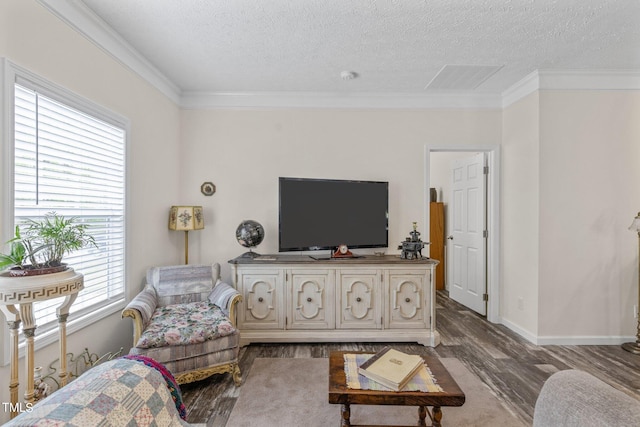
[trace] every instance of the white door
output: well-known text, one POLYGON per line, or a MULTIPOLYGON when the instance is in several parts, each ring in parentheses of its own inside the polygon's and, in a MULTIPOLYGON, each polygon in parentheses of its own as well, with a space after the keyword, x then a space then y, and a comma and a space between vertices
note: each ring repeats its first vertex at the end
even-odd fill
POLYGON ((451 246, 449 262, 450 266, 449 283, 449 290, 451 298, 482 315, 486 315, 486 198, 486 192, 485 153, 479 153, 471 156, 453 161, 451 170, 452 182, 452 196, 449 209, 450 214, 451 234, 448 238, 447 244, 451 246))

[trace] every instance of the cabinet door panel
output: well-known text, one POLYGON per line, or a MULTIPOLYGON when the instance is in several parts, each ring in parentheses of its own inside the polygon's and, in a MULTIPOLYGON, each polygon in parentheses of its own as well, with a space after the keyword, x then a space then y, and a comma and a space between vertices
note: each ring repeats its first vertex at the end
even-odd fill
POLYGON ((337 328, 380 328, 381 324, 380 307, 381 303, 380 292, 380 272, 368 270, 349 272, 351 271, 339 271, 340 298, 336 305, 340 308, 340 312, 337 318, 338 323, 337 328))
POLYGON ((425 328, 429 322, 425 315, 429 306, 429 282, 424 272, 418 271, 413 272, 409 271, 398 272, 390 271, 388 280, 389 288, 387 293, 389 300, 387 315, 388 322, 385 322, 385 327, 392 328, 425 328))
POLYGON ((240 314, 240 330, 244 327, 260 329, 281 329, 283 325, 282 304, 281 289, 283 289, 283 281, 282 273, 273 271, 266 273, 253 272, 241 276, 244 298, 243 309, 240 314))
POLYGON ((289 310, 289 320, 287 328, 294 329, 332 329, 335 324, 335 319, 333 307, 333 293, 335 272, 331 270, 322 270, 318 271, 308 270, 293 270, 287 273, 291 286, 291 302, 286 304, 289 310))

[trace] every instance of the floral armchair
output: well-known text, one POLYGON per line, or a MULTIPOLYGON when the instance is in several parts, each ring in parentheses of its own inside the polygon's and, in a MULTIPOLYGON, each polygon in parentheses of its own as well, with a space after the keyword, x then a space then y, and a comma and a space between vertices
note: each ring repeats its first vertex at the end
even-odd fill
POLYGON ((149 357, 165 365, 179 384, 198 381, 218 373, 231 373, 236 386, 241 384, 241 374, 238 363, 240 333, 236 328, 236 306, 243 297, 231 286, 220 281, 220 264, 209 265, 188 265, 153 267, 148 270, 144 289, 129 303, 122 313, 122 317, 131 317, 133 321, 133 347, 129 353, 149 357))

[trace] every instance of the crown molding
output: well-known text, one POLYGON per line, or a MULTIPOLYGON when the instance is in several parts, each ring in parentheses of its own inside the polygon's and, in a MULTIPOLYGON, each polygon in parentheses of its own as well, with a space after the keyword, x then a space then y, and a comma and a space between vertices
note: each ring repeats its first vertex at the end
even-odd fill
POLYGON ((502 93, 502 107, 505 108, 532 93, 536 91, 555 90, 640 90, 640 70, 543 70, 534 71, 502 93))
POLYGON ((314 92, 273 92, 211 93, 192 92, 183 94, 180 104, 183 109, 232 108, 244 109, 249 108, 323 108, 366 109, 424 109, 433 108, 456 109, 502 109, 501 96, 494 94, 447 93, 433 94, 385 93, 358 93, 338 94, 314 92))
POLYGON ((180 103, 181 107, 186 109, 209 108, 358 108, 372 109, 393 108, 416 109, 441 108, 462 109, 503 109, 534 92, 542 90, 640 90, 640 70, 535 70, 501 94, 460 92, 444 92, 425 94, 393 93, 368 93, 334 94, 311 92, 248 92, 238 93, 192 92, 183 94, 180 103))
POLYGON ((502 93, 502 108, 505 108, 536 91, 540 89, 540 82, 539 73, 537 69, 502 93))
POLYGON ((183 109, 228 108, 319 108, 374 109, 424 109, 433 108, 456 109, 503 109, 534 92, 541 90, 640 90, 640 70, 536 70, 500 94, 464 92, 400 93, 351 93, 289 92, 184 92, 154 66, 82 2, 77 0, 37 0, 41 5, 115 59, 141 77, 183 109))
POLYGON ((538 71, 539 77, 539 90, 636 90, 640 89, 640 70, 543 70, 538 71))
POLYGON ((180 97, 180 89, 109 26, 81 1, 73 0, 37 0, 41 5, 72 28, 82 35, 99 48, 111 56, 123 65, 133 71, 175 103, 179 105, 180 97))

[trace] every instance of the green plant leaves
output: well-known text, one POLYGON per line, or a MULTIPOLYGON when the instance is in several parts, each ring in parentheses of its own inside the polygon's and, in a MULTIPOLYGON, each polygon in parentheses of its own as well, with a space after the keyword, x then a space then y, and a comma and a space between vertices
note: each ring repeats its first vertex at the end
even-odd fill
POLYGON ((42 220, 28 219, 22 227, 16 226, 15 237, 7 242, 11 246, 10 254, 0 254, 0 270, 12 266, 17 266, 23 268, 27 260, 34 268, 59 266, 65 255, 89 245, 97 247, 95 240, 87 231, 88 225, 79 223, 77 217, 66 218, 54 212, 48 212, 42 220))

